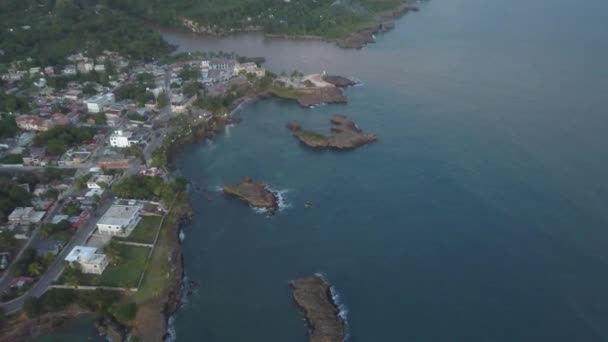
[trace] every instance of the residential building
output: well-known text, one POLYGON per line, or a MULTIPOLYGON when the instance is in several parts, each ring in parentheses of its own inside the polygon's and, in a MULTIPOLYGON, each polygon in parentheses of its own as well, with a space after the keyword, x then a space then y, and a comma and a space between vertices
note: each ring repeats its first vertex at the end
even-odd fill
POLYGON ((89 113, 100 113, 104 111, 104 107, 107 106, 115 101, 114 93, 106 93, 104 94, 100 94, 92 97, 86 100, 85 104, 89 113))
POLYGON ((128 159, 120 158, 109 158, 107 159, 101 160, 97 162, 97 167, 101 168, 112 169, 125 169, 129 168, 129 163, 128 159))
POLYGON ((258 67, 255 63, 249 62, 247 63, 237 63, 234 67, 233 72, 234 70, 234 74, 239 74, 243 73, 248 74, 253 74, 257 76, 258 77, 264 77, 266 72, 265 69, 258 67))
POLYGON ((76 65, 66 65, 62 72, 65 75, 75 75, 77 74, 77 70, 76 65))
POLYGON ((35 211, 33 207, 16 207, 9 215, 8 219, 10 222, 23 223, 39 223, 47 212, 41 211, 35 211))
POLYGON ((104 183, 106 188, 111 185, 113 180, 113 176, 109 175, 97 175, 93 177, 87 182, 87 188, 92 189, 104 189, 104 183))
POLYGON ((235 64, 236 63, 232 60, 228 59, 215 59, 209 62, 209 68, 212 70, 232 70, 235 64))
POLYGON ((109 263, 107 256, 103 253, 99 253, 98 249, 94 247, 80 246, 75 246, 65 259, 66 262, 79 264, 81 269, 82 273, 91 274, 102 274, 105 269, 109 263))
POLYGON ((30 148, 28 152, 29 153, 24 154, 23 157, 23 165, 26 166, 38 166, 42 165, 44 159, 46 154, 46 150, 43 146, 39 148, 30 148))
POLYGON ((126 237, 131 233, 141 218, 139 216, 141 209, 141 205, 123 205, 113 204, 106 212, 96 224, 100 234, 126 237))
POLYGON ((15 121, 17 125, 20 129, 27 130, 43 131, 47 131, 52 125, 50 121, 42 119, 43 118, 27 115, 23 115, 16 118, 15 121))
POLYGON ((128 131, 116 130, 110 137, 110 146, 115 147, 123 148, 128 147, 132 145, 139 144, 142 142, 140 137, 134 135, 132 132, 128 131))

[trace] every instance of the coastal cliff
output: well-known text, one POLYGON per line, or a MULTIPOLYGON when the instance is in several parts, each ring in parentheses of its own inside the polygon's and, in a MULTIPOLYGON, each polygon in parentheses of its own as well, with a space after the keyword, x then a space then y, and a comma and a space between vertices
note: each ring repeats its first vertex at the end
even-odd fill
POLYGON ((290 285, 293 291, 293 299, 305 316, 307 322, 311 330, 309 342, 340 342, 344 341, 346 334, 346 330, 345 323, 339 315, 339 311, 331 296, 331 285, 319 276, 312 276, 293 280, 290 285))
POLYGON ((332 126, 331 128, 332 134, 328 136, 323 134, 308 130, 303 129, 299 123, 292 121, 287 124, 287 127, 300 142, 309 147, 315 149, 328 149, 345 150, 352 149, 377 141, 376 135, 364 133, 353 121, 349 120, 346 116, 337 114, 330 119, 332 126))
POLYGON ((249 203, 252 207, 269 209, 272 213, 278 209, 278 199, 275 193, 269 190, 265 184, 256 181, 251 178, 247 177, 241 180, 238 184, 226 185, 222 188, 225 194, 236 197, 249 203))

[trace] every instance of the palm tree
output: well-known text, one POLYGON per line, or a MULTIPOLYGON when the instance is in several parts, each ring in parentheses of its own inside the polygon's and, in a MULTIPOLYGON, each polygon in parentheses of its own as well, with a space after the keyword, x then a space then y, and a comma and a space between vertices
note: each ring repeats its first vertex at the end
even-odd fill
POLYGON ((109 259, 112 264, 116 265, 120 262, 121 258, 121 254, 116 242, 112 240, 109 244, 105 247, 104 252, 109 259))
POLYGON ((39 263, 38 262, 34 262, 28 265, 28 272, 31 276, 36 277, 40 276, 41 275, 43 270, 43 266, 39 263))

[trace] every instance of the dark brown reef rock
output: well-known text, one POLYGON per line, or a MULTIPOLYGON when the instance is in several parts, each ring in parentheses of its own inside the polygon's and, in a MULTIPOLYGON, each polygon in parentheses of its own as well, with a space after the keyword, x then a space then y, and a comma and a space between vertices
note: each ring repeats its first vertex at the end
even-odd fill
POLYGON ((358 83, 346 77, 335 75, 326 75, 322 77, 324 81, 333 85, 337 87, 348 87, 356 84, 358 83))
POLYGON ((332 297, 330 284, 319 276, 312 276, 293 280, 290 285, 293 291, 293 299, 304 314, 307 322, 311 330, 309 342, 340 342, 344 341, 346 334, 346 324, 340 316, 338 308, 332 297))
POLYGON ((357 127, 355 123, 343 115, 336 114, 332 116, 330 120, 332 124, 331 130, 332 134, 328 136, 316 132, 303 129, 299 123, 292 121, 287 124, 287 127, 300 142, 309 147, 316 149, 331 149, 342 150, 353 149, 367 144, 376 141, 377 137, 372 134, 367 134, 357 127))
POLYGON ((245 177, 237 184, 231 184, 223 186, 223 190, 225 194, 239 198, 249 203, 252 207, 261 208, 265 208, 274 213, 278 208, 278 199, 275 193, 269 190, 267 186, 262 182, 258 182, 249 177, 245 177))

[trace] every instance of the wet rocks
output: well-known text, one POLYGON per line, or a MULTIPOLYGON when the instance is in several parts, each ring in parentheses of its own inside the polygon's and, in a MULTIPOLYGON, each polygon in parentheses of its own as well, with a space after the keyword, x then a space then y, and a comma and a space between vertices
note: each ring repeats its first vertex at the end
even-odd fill
POLYGON ((364 133, 353 121, 349 120, 345 115, 333 115, 330 120, 332 125, 331 129, 332 135, 326 135, 312 131, 303 129, 299 123, 292 121, 287 124, 287 127, 298 140, 305 145, 311 148, 318 149, 327 149, 344 150, 353 149, 367 144, 377 140, 376 135, 364 133))
POLYGON ((356 84, 358 83, 346 77, 335 75, 324 75, 322 79, 326 82, 331 84, 337 87, 348 87, 356 84))
POLYGON ((311 330, 309 341, 314 342, 340 342, 344 341, 346 333, 345 323, 339 315, 339 311, 331 296, 331 285, 319 276, 311 276, 294 280, 290 284, 293 291, 293 298, 295 302, 304 314, 307 322, 311 330))
POLYGON ((260 208, 264 208, 274 212, 278 209, 278 199, 276 194, 269 190, 267 186, 262 182, 258 182, 249 177, 244 177, 238 184, 226 185, 222 188, 225 194, 236 197, 247 202, 253 207, 260 208))

